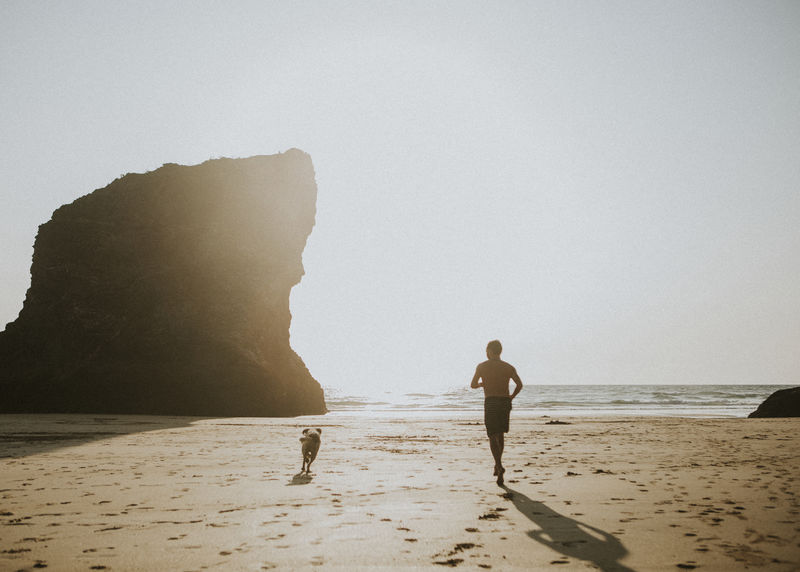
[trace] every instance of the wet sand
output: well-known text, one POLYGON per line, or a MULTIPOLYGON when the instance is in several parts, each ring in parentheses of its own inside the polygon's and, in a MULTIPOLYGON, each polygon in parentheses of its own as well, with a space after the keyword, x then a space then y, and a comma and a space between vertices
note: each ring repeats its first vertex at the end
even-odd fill
POLYGON ((487 441, 480 420, 466 417, 415 419, 338 415, 284 419, 209 419, 99 415, 0 415, 0 570, 301 570, 305 569, 618 570, 797 570, 800 566, 800 419, 571 418, 559 425, 515 412, 506 442, 506 487, 495 484, 487 441), (300 431, 307 426, 322 427, 322 447, 309 476, 300 475, 300 431))

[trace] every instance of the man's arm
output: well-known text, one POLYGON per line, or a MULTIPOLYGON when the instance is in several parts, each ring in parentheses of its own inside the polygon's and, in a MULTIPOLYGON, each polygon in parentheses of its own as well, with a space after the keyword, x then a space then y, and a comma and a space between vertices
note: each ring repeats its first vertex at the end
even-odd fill
POLYGON ((522 389, 523 385, 520 378, 515 369, 514 370, 511 377, 515 384, 515 388, 513 392, 510 397, 512 401, 516 396, 522 389))
POLYGON ((477 367, 474 375, 471 382, 470 387, 474 389, 477 388, 483 387, 483 383, 480 381, 481 375, 479 369, 481 368, 477 367))

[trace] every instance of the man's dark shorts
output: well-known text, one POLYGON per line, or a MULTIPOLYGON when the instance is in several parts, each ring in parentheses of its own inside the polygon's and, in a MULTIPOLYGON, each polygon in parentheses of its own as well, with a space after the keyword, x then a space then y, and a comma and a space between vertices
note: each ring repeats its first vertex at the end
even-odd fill
POLYGON ((511 397, 491 396, 485 397, 484 408, 484 419, 487 435, 499 433, 507 433, 509 430, 509 416, 511 408, 511 397))

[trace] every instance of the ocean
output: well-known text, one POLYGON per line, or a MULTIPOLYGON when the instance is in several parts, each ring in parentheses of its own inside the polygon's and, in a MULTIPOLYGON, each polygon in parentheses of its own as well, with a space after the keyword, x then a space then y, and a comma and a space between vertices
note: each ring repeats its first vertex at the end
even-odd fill
MULTIPOLYGON (((665 416, 745 418, 774 391, 794 386, 788 385, 532 385, 527 385, 514 401, 514 411, 532 415, 548 416, 554 418, 576 416, 665 416)), ((325 387, 327 407, 332 414, 379 414, 402 417, 438 416, 442 415, 473 416, 483 411, 483 390, 473 390, 465 387, 452 389, 441 393, 406 393, 387 391, 376 398, 347 394, 335 388, 325 387)))

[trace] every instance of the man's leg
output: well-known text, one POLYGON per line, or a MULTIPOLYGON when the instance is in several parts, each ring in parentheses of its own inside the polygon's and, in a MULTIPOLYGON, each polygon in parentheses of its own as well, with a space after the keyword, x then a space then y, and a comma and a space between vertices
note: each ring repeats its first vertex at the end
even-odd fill
POLYGON ((495 461, 495 470, 494 474, 498 477, 497 480, 498 484, 502 484, 503 480, 503 475, 504 469, 502 465, 502 458, 504 443, 503 432, 499 433, 494 433, 489 436, 490 448, 495 461))

